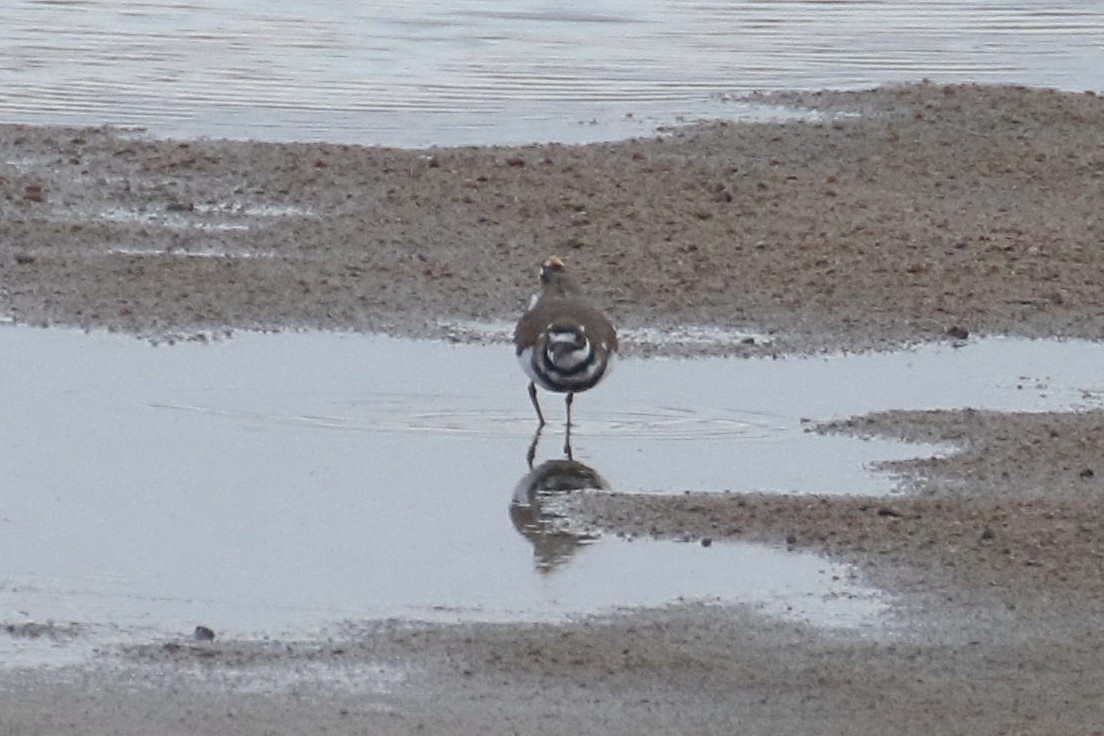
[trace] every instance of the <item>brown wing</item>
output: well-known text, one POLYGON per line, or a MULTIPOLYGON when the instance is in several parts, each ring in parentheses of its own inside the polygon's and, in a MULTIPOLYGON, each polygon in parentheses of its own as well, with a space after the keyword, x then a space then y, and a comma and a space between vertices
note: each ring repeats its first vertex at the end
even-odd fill
POLYGON ((515 328, 514 341, 518 353, 535 343, 540 333, 554 322, 567 321, 577 322, 585 326, 589 336, 599 343, 604 343, 610 351, 618 350, 618 340, 615 328, 601 311, 577 299, 554 299, 540 299, 537 304, 520 318, 515 328))

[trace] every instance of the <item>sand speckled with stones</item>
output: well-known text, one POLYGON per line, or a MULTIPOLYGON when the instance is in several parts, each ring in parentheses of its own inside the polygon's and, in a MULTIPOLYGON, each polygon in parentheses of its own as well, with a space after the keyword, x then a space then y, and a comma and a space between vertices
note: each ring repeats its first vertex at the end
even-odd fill
MULTIPOLYGON (((237 329, 331 328, 443 337, 460 320, 513 320, 532 289, 535 266, 550 253, 564 256, 591 296, 623 326, 722 325, 771 335, 772 340, 692 348, 732 355, 885 348, 963 333, 1104 338, 1104 100, 1094 95, 1019 88, 923 84, 861 92, 787 93, 768 100, 820 109, 817 122, 701 125, 668 136, 615 143, 410 151, 337 145, 155 140, 129 131, 0 126, 0 309, 13 322, 115 329, 157 339, 237 329)), ((564 624, 365 624, 336 641, 285 644, 221 641, 128 647, 81 677, 39 671, 0 675, 0 724, 11 733, 666 734, 1013 734, 1104 733, 1104 521, 1104 415, 911 410, 838 420, 818 430, 954 443, 957 455, 904 462, 894 469, 915 477, 916 491, 887 498, 685 494, 659 498, 592 493, 574 497, 572 509, 579 522, 620 534, 754 540, 803 548, 858 565, 867 579, 898 597, 896 632, 888 637, 841 636, 730 609, 686 605, 564 624), (319 687, 269 694, 187 688, 173 671, 266 666, 293 672, 318 663, 335 668, 382 662, 404 670, 407 684, 380 695, 319 687), (133 674, 152 662, 162 676, 136 687, 133 674)))

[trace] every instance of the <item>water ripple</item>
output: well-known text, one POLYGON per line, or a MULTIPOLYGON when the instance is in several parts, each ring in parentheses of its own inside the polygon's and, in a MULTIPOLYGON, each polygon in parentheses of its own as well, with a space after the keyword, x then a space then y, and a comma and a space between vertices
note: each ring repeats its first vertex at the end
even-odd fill
POLYGON ((1104 7, 1094 2, 950 2, 946 0, 842 2, 739 2, 662 0, 636 4, 566 2, 547 9, 512 0, 488 6, 475 0, 441 0, 412 4, 348 4, 217 0, 118 3, 105 0, 15 0, 0 7, 6 43, 0 49, 1 119, 7 122, 145 125, 162 134, 333 140, 408 145, 614 138, 642 133, 640 119, 666 125, 683 118, 765 115, 764 111, 719 102, 754 90, 864 86, 910 80, 1012 82, 1077 90, 1099 88, 1099 52, 1104 43, 1104 7))

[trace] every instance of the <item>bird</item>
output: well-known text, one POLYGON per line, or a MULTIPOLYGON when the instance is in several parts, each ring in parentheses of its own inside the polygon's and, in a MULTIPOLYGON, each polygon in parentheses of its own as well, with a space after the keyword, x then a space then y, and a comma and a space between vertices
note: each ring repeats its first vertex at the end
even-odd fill
POLYGON ((618 337, 615 329, 608 318, 585 298, 561 258, 551 255, 539 268, 540 293, 533 296, 527 309, 518 321, 514 333, 516 356, 529 379, 528 392, 538 419, 538 432, 546 423, 537 396, 536 386, 549 391, 566 394, 567 440, 564 450, 569 452, 572 402, 575 394, 593 388, 609 374, 618 350, 618 337))

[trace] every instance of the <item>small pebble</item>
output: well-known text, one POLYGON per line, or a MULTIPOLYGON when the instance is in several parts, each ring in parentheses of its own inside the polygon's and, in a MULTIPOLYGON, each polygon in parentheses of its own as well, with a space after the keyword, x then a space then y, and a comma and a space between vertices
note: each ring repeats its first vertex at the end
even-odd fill
POLYGON ((949 328, 946 333, 948 337, 958 340, 964 340, 969 337, 969 333, 967 329, 956 325, 949 328))

